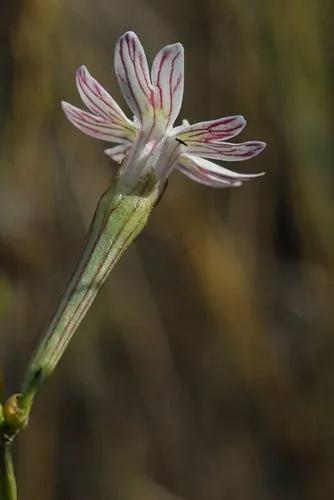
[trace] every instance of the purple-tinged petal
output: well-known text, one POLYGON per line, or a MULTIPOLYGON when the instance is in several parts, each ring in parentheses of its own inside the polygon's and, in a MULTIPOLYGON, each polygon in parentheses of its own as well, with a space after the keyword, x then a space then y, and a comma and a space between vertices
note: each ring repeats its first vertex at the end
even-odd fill
POLYGON ((114 122, 105 120, 100 117, 82 110, 66 102, 62 101, 62 107, 67 117, 71 122, 74 125, 80 130, 89 135, 95 138, 111 142, 121 143, 134 138, 134 132, 131 128, 127 128, 114 122))
POLYGON ((238 144, 225 142, 219 143, 196 144, 192 143, 189 147, 187 153, 197 155, 201 157, 227 161, 241 161, 249 159, 256 156, 262 152, 266 145, 264 142, 258 141, 250 141, 238 144))
POLYGON ((152 118, 153 114, 154 94, 154 90, 150 80, 149 72, 146 58, 144 50, 136 34, 132 32, 127 32, 118 40, 115 51, 114 65, 117 78, 125 100, 136 117, 143 123, 148 116, 152 118))
POLYGON ((184 83, 184 52, 183 47, 179 42, 165 47, 159 51, 154 60, 151 73, 152 83, 156 86, 158 91, 156 95, 156 108, 162 111, 165 119, 167 128, 173 124, 179 113, 182 103, 184 83))
POLYGON ((76 78, 78 90, 83 101, 87 108, 95 114, 107 120, 111 120, 116 123, 123 124, 135 129, 133 123, 129 120, 115 101, 109 94, 90 74, 85 66, 81 66, 77 71, 76 78))
POLYGON ((194 156, 186 154, 182 154, 178 160, 177 168, 186 175, 196 181, 213 187, 230 187, 239 186, 244 182, 263 175, 265 173, 253 174, 240 174, 229 170, 221 166, 207 160, 194 156))
POLYGON ((176 167, 178 170, 192 180, 199 183, 207 186, 216 188, 235 187, 242 185, 242 182, 238 181, 233 182, 222 180, 215 180, 206 176, 199 172, 195 172, 186 166, 180 163, 178 163, 176 167))
POLYGON ((176 137, 190 145, 212 143, 229 139, 240 133, 247 123, 242 115, 238 115, 236 116, 231 116, 209 121, 201 122, 183 127, 182 128, 180 133, 176 137))
POLYGON ((104 150, 105 154, 109 157, 116 162, 120 164, 126 159, 130 151, 132 144, 130 143, 124 143, 104 150))

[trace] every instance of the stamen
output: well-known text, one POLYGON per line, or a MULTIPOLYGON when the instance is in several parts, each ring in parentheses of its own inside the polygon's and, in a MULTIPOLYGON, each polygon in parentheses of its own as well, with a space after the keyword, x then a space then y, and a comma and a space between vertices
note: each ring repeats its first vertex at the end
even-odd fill
POLYGON ((185 146, 187 146, 187 144, 185 142, 178 138, 174 139, 179 143, 185 146))

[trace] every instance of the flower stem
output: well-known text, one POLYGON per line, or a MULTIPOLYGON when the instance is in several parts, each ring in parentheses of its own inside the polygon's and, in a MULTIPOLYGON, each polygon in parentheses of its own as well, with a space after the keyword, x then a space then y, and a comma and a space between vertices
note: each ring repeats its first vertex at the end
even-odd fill
POLYGON ((11 453, 10 444, 0 443, 0 496, 1 500, 17 500, 17 494, 16 483, 11 453))
POLYGON ((98 203, 87 240, 80 259, 52 319, 50 325, 40 343, 28 367, 24 380, 22 389, 21 408, 29 414, 35 394, 43 380, 52 373, 72 337, 111 270, 120 257, 144 227, 157 199, 157 194, 153 177, 148 175, 129 193, 123 193, 119 182, 115 187, 108 189, 98 203))

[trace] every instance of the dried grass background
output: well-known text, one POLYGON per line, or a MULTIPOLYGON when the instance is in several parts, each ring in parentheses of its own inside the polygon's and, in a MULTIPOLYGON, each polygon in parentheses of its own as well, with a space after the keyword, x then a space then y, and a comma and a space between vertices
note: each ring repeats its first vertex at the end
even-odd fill
POLYGON ((186 51, 185 100, 181 115, 193 122, 242 112, 249 121, 241 139, 266 140, 268 149, 258 158, 240 165, 240 171, 268 171, 265 177, 236 190, 214 190, 193 183, 176 172, 143 234, 118 265, 85 320, 57 370, 38 397, 29 428, 15 444, 20 500, 330 500, 334 499, 334 291, 333 118, 333 3, 328 0, 119 0, 4 0, 0 21, 0 363, 5 374, 7 394, 17 390, 28 359, 48 321, 78 255, 98 197, 108 187, 113 170, 100 142, 86 137, 68 124, 59 107, 61 98, 79 104, 73 75, 81 63, 120 100, 113 68, 113 48, 118 37, 129 28, 139 33, 150 59, 163 44, 181 41, 186 51))

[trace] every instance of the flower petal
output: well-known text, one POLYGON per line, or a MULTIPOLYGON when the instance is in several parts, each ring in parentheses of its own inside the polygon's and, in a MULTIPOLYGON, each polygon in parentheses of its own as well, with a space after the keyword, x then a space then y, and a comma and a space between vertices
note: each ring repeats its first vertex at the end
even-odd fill
POLYGON ((133 113, 142 123, 148 116, 153 117, 154 90, 150 80, 147 62, 144 50, 136 34, 132 32, 127 32, 118 40, 115 51, 114 65, 117 78, 124 97, 133 113))
POLYGON ((229 170, 221 166, 207 160, 194 156, 186 154, 182 154, 178 161, 177 168, 183 173, 195 181, 214 187, 229 187, 240 186, 245 181, 264 175, 264 173, 254 174, 240 174, 229 170))
POLYGON ((224 142, 218 143, 198 144, 190 145, 187 151, 191 154, 197 155, 206 158, 216 159, 226 161, 241 161, 249 159, 256 156, 262 152, 266 145, 264 142, 258 141, 250 141, 238 144, 224 142))
POLYGON ((95 138, 107 141, 121 143, 134 138, 134 132, 131 128, 127 128, 122 125, 115 123, 110 120, 106 120, 100 117, 82 110, 66 102, 62 101, 62 107, 67 117, 71 122, 74 125, 80 130, 89 135, 95 138))
POLYGON ((166 127, 172 126, 179 113, 182 102, 184 83, 184 52, 183 47, 179 42, 165 47, 159 51, 154 60, 151 73, 152 83, 156 86, 158 91, 156 97, 156 108, 161 110, 167 123, 166 127))
POLYGON ((216 188, 233 187, 237 187, 243 184, 241 181, 232 183, 228 181, 222 180, 215 180, 211 178, 205 177, 207 176, 200 174, 202 173, 195 172, 188 168, 183 164, 179 163, 176 168, 182 173, 192 180, 201 184, 216 188))
POLYGON ((105 154, 111 158, 111 159, 120 164, 125 160, 128 155, 132 145, 131 143, 127 142, 128 143, 121 144, 104 150, 105 154))
POLYGON ((121 124, 127 125, 132 128, 135 128, 131 121, 129 120, 115 101, 109 94, 90 74, 85 66, 81 66, 77 71, 76 78, 78 90, 81 97, 85 105, 95 114, 105 119, 121 124))
POLYGON ((191 125, 183 126, 176 137, 190 145, 205 144, 229 139, 240 133, 246 124, 244 117, 240 115, 235 116, 231 116, 209 121, 201 122, 191 125))

